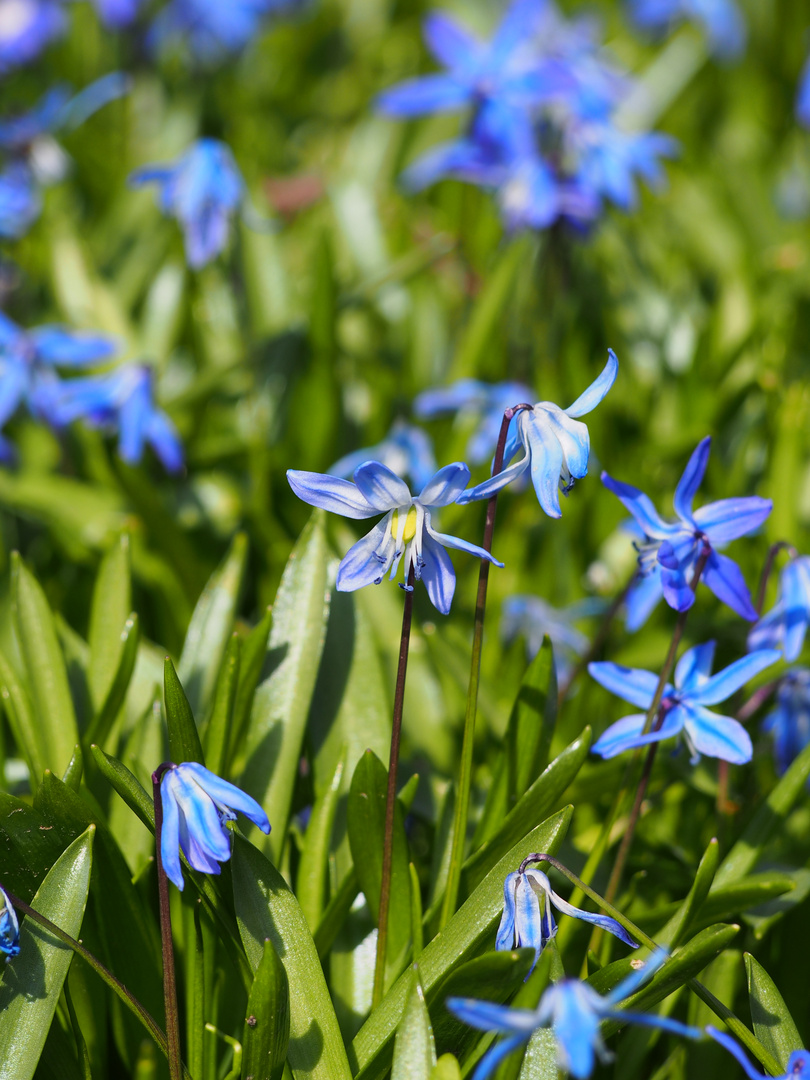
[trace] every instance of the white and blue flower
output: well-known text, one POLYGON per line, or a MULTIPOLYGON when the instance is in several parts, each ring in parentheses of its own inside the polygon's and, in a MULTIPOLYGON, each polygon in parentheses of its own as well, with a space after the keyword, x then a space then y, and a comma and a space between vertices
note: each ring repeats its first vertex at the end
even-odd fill
POLYGON ((5 955, 7 963, 21 951, 19 942, 20 932, 19 924, 16 913, 5 891, 0 887, 0 929, 0 951, 5 955))

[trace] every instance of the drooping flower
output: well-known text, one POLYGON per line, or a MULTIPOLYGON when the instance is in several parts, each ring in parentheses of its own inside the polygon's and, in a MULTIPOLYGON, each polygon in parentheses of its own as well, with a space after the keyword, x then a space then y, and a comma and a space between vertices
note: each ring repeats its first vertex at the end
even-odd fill
POLYGON ((29 168, 22 163, 14 162, 0 173, 0 237, 7 239, 17 239, 24 235, 40 215, 42 201, 29 168))
MULTIPOLYGON (((745 728, 735 719, 712 712, 706 707, 724 701, 756 675, 781 658, 776 650, 762 650, 749 654, 712 676, 711 672, 716 643, 711 641, 685 651, 675 668, 674 685, 666 684, 661 704, 663 720, 658 730, 644 734, 645 713, 630 715, 611 725, 593 745, 592 751, 608 759, 622 752, 683 733, 694 763, 700 755, 716 757, 734 764, 742 764, 752 760, 752 742, 745 728)), ((593 662, 587 667, 591 676, 612 693, 646 711, 651 707, 658 681, 656 673, 626 667, 610 662, 593 662)))
MULTIPOLYGON (((661 591, 669 606, 679 611, 687 610, 694 603, 695 595, 690 585, 695 567, 702 552, 708 548, 708 556, 701 579, 721 601, 744 618, 755 622, 757 614, 752 604, 748 588, 736 563, 717 552, 718 548, 758 528, 771 512, 773 501, 755 496, 720 500, 693 511, 692 503, 705 473, 712 438, 706 437, 693 453, 675 492, 674 507, 679 521, 672 523, 661 518, 648 497, 636 488, 602 473, 602 483, 616 495, 634 518, 645 539, 636 544, 639 551, 639 566, 643 576, 660 572, 661 591), (655 571, 656 561, 660 566, 660 571, 655 571)), ((653 607, 649 594, 646 599, 649 610, 653 607)))
POLYGON ((529 410, 523 410, 517 415, 515 430, 507 440, 504 459, 506 465, 522 446, 523 456, 501 472, 468 491, 458 500, 462 503, 488 498, 529 470, 540 505, 548 516, 557 518, 561 516, 558 487, 567 495, 576 480, 587 475, 590 447, 588 427, 577 419, 593 410, 611 389, 618 372, 618 362, 613 350, 609 350, 608 362, 600 375, 576 401, 565 410, 550 402, 538 402, 529 410))
POLYGON ((225 823, 236 820, 236 811, 241 812, 265 833, 270 833, 270 824, 266 814, 256 800, 231 783, 223 780, 197 762, 186 762, 178 765, 171 764, 163 774, 160 785, 164 816, 160 840, 161 859, 168 878, 182 891, 184 884, 180 859, 181 850, 192 868, 203 873, 220 874, 220 864, 231 857, 231 837, 225 823))
POLYGON ((606 915, 584 911, 568 903, 553 890, 546 874, 535 868, 529 867, 522 872, 518 871, 508 874, 504 886, 504 909, 496 940, 496 949, 500 951, 523 947, 535 949, 535 959, 532 970, 546 944, 556 935, 557 926, 552 909, 552 905, 562 913, 592 924, 618 937, 633 948, 639 948, 637 944, 617 921, 606 915))
MULTIPOLYGON (((725 1032, 721 1032, 709 1024, 705 1029, 707 1034, 726 1049, 737 1061, 751 1080, 768 1080, 767 1076, 754 1068, 741 1047, 732 1036, 725 1032)), ((810 1052, 804 1049, 791 1052, 788 1062, 787 1071, 775 1080, 810 1080, 810 1052)))
POLYGON ((605 607, 600 599, 587 599, 573 604, 564 609, 554 608, 539 597, 531 595, 516 595, 506 599, 502 607, 501 634, 507 644, 520 634, 525 638, 527 655, 531 659, 537 654, 542 646, 544 638, 548 636, 553 646, 555 666, 558 682, 562 682, 570 671, 574 663, 586 653, 589 644, 587 636, 575 626, 578 621, 600 613, 605 607))
POLYGON ((779 599, 773 608, 757 622, 748 635, 748 650, 764 648, 782 648, 786 662, 794 662, 800 655, 810 619, 810 556, 792 558, 781 571, 779 583, 779 599))
POLYGON ((92 426, 119 432, 119 456, 129 465, 141 462, 146 444, 151 446, 167 471, 174 474, 182 469, 184 461, 182 444, 171 420, 154 402, 154 372, 148 365, 128 364, 108 374, 92 376, 63 383, 52 409, 62 425, 81 419, 92 426))
POLYGON ((358 466, 369 459, 378 461, 399 475, 407 475, 412 481, 414 486, 421 489, 436 472, 436 464, 431 441, 425 432, 419 428, 402 420, 397 420, 386 437, 378 444, 349 453, 338 460, 328 470, 329 474, 344 478, 350 477, 358 466))
POLYGON ((579 1080, 586 1080, 592 1073, 597 1060, 609 1061, 612 1056, 605 1047, 600 1032, 601 1021, 613 1019, 659 1029, 690 1038, 699 1038, 703 1032, 667 1017, 618 1009, 619 1003, 633 993, 659 969, 667 957, 663 950, 651 955, 646 965, 633 971, 604 998, 588 984, 576 979, 563 979, 546 989, 536 1010, 520 1009, 474 999, 451 998, 445 1003, 448 1010, 464 1022, 477 1029, 505 1036, 484 1054, 473 1075, 473 1080, 486 1080, 493 1075, 498 1065, 513 1051, 526 1044, 538 1028, 552 1027, 556 1038, 558 1068, 579 1080))
POLYGON ((52 41, 63 33, 67 22, 60 0, 0 0, 0 73, 12 68, 24 65, 37 58, 52 41))
POLYGON ((184 233, 187 261, 192 268, 198 269, 212 261, 226 247, 232 218, 244 197, 244 183, 228 146, 216 139, 204 138, 196 141, 175 164, 166 166, 147 166, 130 175, 129 183, 137 188, 151 182, 159 185, 158 203, 164 213, 177 219, 184 233))
POLYGON ((656 32, 665 31, 672 23, 684 20, 696 23, 701 26, 708 38, 711 49, 720 57, 728 59, 738 56, 745 48, 747 34, 746 25, 741 12, 734 0, 629 0, 631 15, 640 27, 656 32))
POLYGON ((768 713, 762 723, 762 730, 772 736, 777 768, 780 775, 787 771, 793 761, 810 741, 810 668, 796 667, 787 672, 780 681, 776 694, 776 707, 768 713))
POLYGON ((0 910, 0 951, 5 955, 7 963, 20 952, 19 938, 20 934, 19 924, 16 913, 5 891, 0 886, 0 902, 2 906, 0 910))
POLYGON ((354 519, 368 518, 382 513, 386 516, 343 557, 338 570, 337 587, 338 591, 353 591, 369 584, 379 584, 388 571, 392 581, 404 556, 403 572, 406 583, 412 566, 415 580, 424 582, 431 602, 443 615, 449 613, 455 586, 455 572, 445 548, 462 550, 503 567, 494 557, 483 549, 464 540, 437 531, 431 524, 431 511, 457 502, 469 479, 469 468, 459 461, 440 469, 424 486, 418 496, 412 496, 405 482, 384 465, 374 461, 367 461, 354 470, 354 483, 329 475, 292 470, 287 471, 289 483, 298 497, 309 504, 354 519))
MULTIPOLYGON (((462 379, 445 388, 435 388, 420 393, 414 401, 414 414, 421 419, 430 419, 442 415, 456 413, 460 422, 470 419, 478 423, 467 445, 467 457, 475 464, 481 464, 490 458, 495 450, 505 410, 515 405, 532 401, 536 396, 533 391, 522 383, 510 381, 492 384, 473 379, 462 379)), ((510 430, 514 428, 516 421, 512 419, 510 430)))

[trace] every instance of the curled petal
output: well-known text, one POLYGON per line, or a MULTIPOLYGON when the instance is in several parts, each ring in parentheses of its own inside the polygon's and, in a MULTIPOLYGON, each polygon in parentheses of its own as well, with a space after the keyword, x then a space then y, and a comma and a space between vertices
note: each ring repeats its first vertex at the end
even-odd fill
POLYGON ((668 605, 675 610, 682 612, 691 608, 695 600, 695 594, 687 581, 685 574, 680 570, 661 569, 661 580, 664 597, 668 605))
POLYGON ((601 402, 611 388, 618 374, 618 361, 613 350, 608 349, 608 360, 603 370, 594 382, 564 411, 572 419, 577 418, 590 412, 601 402))
POLYGON ((444 547, 460 550, 486 560, 502 569, 504 564, 496 559, 492 554, 480 547, 460 538, 439 532, 433 528, 429 520, 426 520, 425 525, 426 533, 444 547))
POLYGON ((489 498, 500 491, 523 474, 531 463, 530 453, 526 453, 522 458, 499 473, 478 485, 462 493, 457 500, 458 504, 463 505, 470 502, 489 498))
POLYGON ((500 951, 511 950, 515 944, 515 887, 520 876, 516 871, 507 875, 504 884, 504 908, 496 939, 496 950, 500 951))
MULTIPOLYGON (((561 444, 565 464, 572 477, 582 480, 587 474, 590 449, 589 431, 586 425, 578 421, 570 419, 562 410, 554 410, 542 409, 554 434, 561 444)), ((539 414, 542 410, 536 407, 535 414, 539 414)))

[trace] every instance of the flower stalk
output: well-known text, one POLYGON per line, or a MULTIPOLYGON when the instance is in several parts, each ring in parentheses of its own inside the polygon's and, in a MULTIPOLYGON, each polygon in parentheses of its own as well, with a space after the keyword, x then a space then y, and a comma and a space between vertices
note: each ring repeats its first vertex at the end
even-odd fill
POLYGON ((169 894, 169 880, 163 864, 161 849, 163 822, 163 807, 161 791, 161 781, 165 772, 171 767, 169 763, 162 763, 152 775, 155 818, 156 860, 158 882, 164 997, 166 1023, 167 1055, 171 1080, 182 1080, 183 1070, 180 1046, 180 1030, 169 894))

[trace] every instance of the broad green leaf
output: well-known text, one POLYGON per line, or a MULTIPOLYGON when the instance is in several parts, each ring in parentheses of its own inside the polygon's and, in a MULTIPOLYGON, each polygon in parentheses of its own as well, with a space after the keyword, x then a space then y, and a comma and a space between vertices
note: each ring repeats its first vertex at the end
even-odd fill
POLYGON ((280 1080, 286 1060, 290 1035, 290 1000, 287 973, 275 950, 272 942, 268 937, 265 941, 262 955, 250 993, 242 1043, 243 1047, 242 1076, 252 1076, 256 1080, 280 1080))
POLYGON ((742 835, 722 862, 715 879, 715 889, 747 874, 766 851, 766 846, 771 836, 784 821, 796 801, 802 793, 810 773, 810 744, 808 744, 795 759, 777 783, 762 806, 757 810, 742 835))
POLYGON ((117 666, 114 671, 105 696, 86 732, 87 741, 104 743, 112 727, 116 717, 123 706, 137 660, 140 638, 138 614, 132 613, 126 620, 117 638, 119 649, 117 657, 117 666))
POLYGON ((682 905, 663 928, 654 936, 657 944, 673 947, 681 943, 707 897, 716 873, 719 860, 719 843, 714 837, 710 842, 700 862, 691 888, 682 905))
POLYGON ((241 654, 241 641, 237 634, 232 634, 220 670, 216 685, 212 712, 204 732, 205 756, 208 768, 217 775, 222 775, 226 763, 227 751, 232 735, 233 716, 238 684, 241 654))
POLYGON ((559 1073, 557 1066, 557 1041, 553 1031, 547 1028, 540 1028, 534 1033, 529 1041, 518 1076, 519 1080, 558 1080, 559 1073))
POLYGON ((201 720, 207 714, 222 662, 232 631, 246 566, 247 554, 247 539, 244 533, 238 533, 223 561, 210 577, 196 605, 189 625, 177 671, 193 713, 201 720))
POLYGON ((55 834, 50 823, 28 803, 0 791, 0 864, 2 871, 0 878, 5 886, 28 903, 65 846, 55 834))
POLYGON ((342 1039, 316 950, 304 915, 295 897, 275 867, 251 844, 236 834, 232 862, 235 911, 244 947, 253 970, 257 971, 264 953, 264 941, 269 938, 284 966, 292 993, 290 997, 290 1039, 287 1057, 296 1080, 352 1080, 342 1039))
MULTIPOLYGON (((240 756, 253 703, 254 695, 259 682, 267 653, 268 643, 272 622, 272 608, 267 608, 260 622, 248 632, 242 643, 238 685, 234 709, 232 732, 226 766, 233 763, 240 767, 244 760, 240 756)), ((231 769, 225 768, 226 774, 231 769)))
POLYGON ((16 633, 27 674, 35 720, 41 734, 45 764, 60 775, 66 770, 79 736, 63 655, 59 644, 53 615, 43 591, 18 554, 12 554, 12 611, 16 633))
MULTIPOLYGON (((73 955, 72 950, 27 917, 21 923, 20 954, 4 967, 0 989, 0 1073, 4 1080, 32 1080, 43 1049, 73 955)), ((30 906, 74 938, 79 938, 90 882, 94 830, 92 826, 64 851, 40 886, 30 906)))
POLYGON ((360 891, 360 884, 356 869, 353 865, 328 904, 313 936, 319 956, 322 960, 326 957, 341 927, 345 921, 360 891))
POLYGON ((94 712, 98 714, 109 695, 119 667, 122 648, 122 629, 132 609, 130 538, 128 532, 122 532, 101 561, 94 586, 88 638, 90 653, 88 672, 89 691, 94 712))
POLYGON ((329 850, 337 805, 345 764, 345 753, 337 764, 330 784, 315 801, 306 831, 304 845, 298 871, 296 892, 310 928, 314 935, 323 913, 326 894, 329 850))
POLYGON ((749 999, 754 1034, 779 1063, 782 1069, 787 1069, 788 1060, 792 1051, 804 1049, 804 1045, 790 1013, 778 989, 766 971, 750 953, 744 955, 748 983, 749 999))
POLYGON ((247 734, 247 762, 241 784, 262 805, 272 809, 273 829, 267 845, 276 858, 284 842, 304 734, 323 644, 328 608, 326 569, 327 558, 323 511, 315 511, 302 533, 285 568, 273 609, 273 623, 269 643, 268 661, 272 666, 271 673, 257 689, 247 734))
POLYGON ((168 733, 170 759, 177 764, 192 761, 205 764, 200 738, 192 709, 170 658, 166 656, 164 668, 164 700, 168 733))
MULTIPOLYGON (((495 931, 503 910, 503 881, 507 874, 515 869, 526 855, 538 851, 555 853, 566 833, 572 814, 572 808, 568 807, 539 825, 517 844, 489 873, 468 898, 439 935, 426 946, 420 957, 420 976, 426 996, 447 973, 485 949, 494 946, 495 931)), ((357 1035, 352 1045, 352 1056, 356 1078, 382 1080, 391 1062, 393 1035, 403 1011, 408 987, 401 976, 357 1035)))
POLYGON ((39 725, 35 722, 33 708, 28 692, 14 669, 4 655, 0 652, 0 695, 8 722, 18 748, 24 757, 31 775, 32 785, 35 788, 45 767, 46 755, 43 737, 39 725))
POLYGON ((417 964, 411 968, 412 976, 412 986, 397 1031, 395 1042, 391 1080, 431 1080, 432 1071, 436 1063, 436 1053, 433 1033, 430 1018, 419 978, 417 964))

